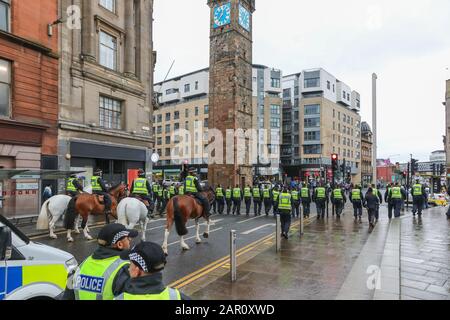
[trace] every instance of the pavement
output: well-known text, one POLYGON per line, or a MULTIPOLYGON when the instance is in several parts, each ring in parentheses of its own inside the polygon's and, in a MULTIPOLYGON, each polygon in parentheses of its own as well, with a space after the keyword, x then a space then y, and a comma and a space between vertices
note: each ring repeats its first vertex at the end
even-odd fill
MULTIPOLYGON (((164 277, 166 283, 199 300, 285 300, 448 300, 450 296, 450 221, 445 217, 446 208, 433 208, 425 210, 422 220, 413 217, 411 212, 405 212, 400 219, 388 220, 387 207, 383 204, 380 209, 380 220, 374 229, 370 231, 366 209, 361 223, 354 221, 352 206, 348 203, 340 221, 331 215, 324 220, 316 220, 315 215, 315 205, 311 206, 312 216, 304 221, 304 234, 300 238, 300 221, 294 219, 289 240, 282 240, 281 251, 277 253, 275 243, 275 220, 272 215, 256 217, 218 215, 212 216, 211 236, 198 246, 194 242, 194 225, 190 222, 187 242, 191 247, 190 251, 184 252, 179 249, 179 239, 173 231, 169 239, 169 255, 164 277), (237 230, 237 281, 232 283, 230 279, 229 239, 231 230, 237 230)), ((59 232, 60 240, 50 240, 47 234, 37 234, 31 226, 19 228, 24 232, 32 235, 32 239, 72 253, 80 263, 97 247, 96 241, 85 241, 81 235, 76 235, 74 243, 66 243, 64 231, 59 232)), ((165 225, 165 218, 159 218, 152 221, 146 232, 147 239, 161 244, 165 225)), ((102 219, 91 221, 92 237, 96 236, 102 225, 102 219)))

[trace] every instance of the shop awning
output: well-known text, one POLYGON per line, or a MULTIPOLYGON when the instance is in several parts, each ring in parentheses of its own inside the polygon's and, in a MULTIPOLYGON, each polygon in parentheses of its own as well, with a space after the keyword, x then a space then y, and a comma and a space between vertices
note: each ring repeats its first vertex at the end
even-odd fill
POLYGON ((71 171, 49 170, 22 169, 0 169, 0 180, 25 180, 29 179, 48 180, 53 180, 66 178, 73 174, 78 174, 86 171, 71 171))

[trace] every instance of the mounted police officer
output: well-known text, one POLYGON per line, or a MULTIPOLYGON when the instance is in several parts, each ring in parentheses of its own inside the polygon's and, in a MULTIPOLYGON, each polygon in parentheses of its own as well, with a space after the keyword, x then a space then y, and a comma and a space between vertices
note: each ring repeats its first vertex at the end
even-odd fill
POLYGON ((362 222, 362 217, 363 197, 361 189, 361 186, 358 185, 351 191, 350 196, 350 200, 353 205, 355 222, 359 219, 359 222, 362 222))
POLYGON ((220 184, 219 184, 216 189, 215 191, 216 199, 215 203, 217 204, 218 208, 218 212, 221 216, 223 214, 225 201, 225 197, 224 190, 220 184))
POLYGON ((232 198, 233 202, 233 215, 241 215, 240 210, 240 208, 242 200, 242 193, 241 189, 237 183, 235 187, 233 190, 233 194, 232 198))
POLYGON ((252 191, 253 202, 254 206, 254 210, 255 216, 259 216, 261 215, 262 205, 263 195, 260 188, 257 184, 254 184, 252 191))
POLYGON ((344 208, 344 205, 347 201, 344 190, 339 186, 335 188, 331 194, 331 200, 335 207, 336 213, 337 218, 340 219, 340 217, 344 208))
POLYGON ((420 218, 422 215, 422 211, 424 207, 424 203, 428 200, 427 197, 424 186, 422 185, 418 179, 417 179, 415 184, 414 184, 412 189, 413 203, 413 208, 412 213, 413 211, 413 216, 415 216, 417 212, 420 218))
POLYGON ((291 201, 292 197, 291 194, 285 186, 282 191, 279 195, 278 197, 277 212, 280 216, 282 235, 285 239, 288 239, 288 235, 291 223, 292 199, 291 201))
POLYGON ((94 173, 94 176, 91 177, 91 182, 92 190, 93 194, 104 196, 105 215, 107 215, 111 214, 111 199, 109 193, 108 195, 108 190, 104 181, 102 177, 102 173, 103 174, 101 169, 97 169, 94 173))
POLYGON ((130 192, 131 196, 134 197, 139 198, 148 202, 147 208, 149 217, 151 217, 154 208, 152 208, 152 201, 150 196, 152 189, 151 191, 151 186, 149 182, 146 178, 146 173, 141 168, 138 172, 138 178, 133 181, 132 184, 130 192))
POLYGON ((300 190, 301 201, 303 208, 303 213, 305 218, 309 218, 310 213, 310 209, 311 197, 310 190, 307 185, 306 183, 305 183, 300 190))
POLYGON ((201 202, 205 216, 209 217, 210 215, 210 204, 208 200, 204 197, 199 194, 202 190, 200 183, 197 177, 196 176, 196 169, 194 168, 190 168, 189 170, 189 174, 186 178, 184 182, 184 189, 186 194, 191 194, 201 202))
POLYGON ((164 286, 162 272, 166 264, 166 257, 160 245, 149 242, 142 242, 137 245, 129 252, 125 252, 121 254, 122 259, 130 259, 129 273, 131 278, 126 284, 122 293, 114 299, 116 300, 191 300, 176 289, 171 288, 164 286))
POLYGON ((114 297, 122 293, 126 283, 129 279, 128 269, 130 262, 124 259, 122 260, 120 256, 123 251, 130 249, 130 238, 134 238, 138 236, 137 230, 129 230, 120 224, 109 224, 101 229, 98 236, 98 247, 95 252, 82 263, 80 265, 74 275, 70 276, 67 282, 67 286, 62 299, 65 300, 113 300, 114 297))
POLYGON ((83 192, 83 188, 79 182, 76 174, 71 174, 68 180, 67 179, 66 190, 66 195, 73 197, 83 192))

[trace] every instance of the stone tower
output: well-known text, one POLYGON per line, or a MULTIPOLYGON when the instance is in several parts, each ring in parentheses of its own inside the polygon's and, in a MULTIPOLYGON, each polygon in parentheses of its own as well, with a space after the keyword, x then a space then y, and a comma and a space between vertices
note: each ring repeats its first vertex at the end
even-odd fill
POLYGON ((223 137, 223 164, 212 164, 210 159, 208 172, 209 182, 215 185, 220 184, 226 186, 240 184, 241 186, 252 183, 252 168, 249 158, 248 138, 244 144, 236 139, 228 139, 228 149, 226 145, 227 140, 226 129, 242 129, 246 130, 252 128, 252 14, 255 10, 255 0, 208 0, 208 4, 211 9, 210 36, 210 75, 209 92, 210 96, 209 105, 209 133, 213 129, 221 130, 223 137), (238 163, 237 150, 245 150, 245 161, 238 163), (236 161, 225 161, 233 157, 236 161))

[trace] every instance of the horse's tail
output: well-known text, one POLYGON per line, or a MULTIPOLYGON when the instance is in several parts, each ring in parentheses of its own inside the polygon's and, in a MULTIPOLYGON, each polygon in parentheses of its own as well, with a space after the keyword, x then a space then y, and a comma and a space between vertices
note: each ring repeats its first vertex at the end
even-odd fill
POLYGON ((174 219, 176 230, 178 235, 180 236, 184 236, 188 234, 188 231, 183 221, 183 219, 178 202, 178 197, 174 197, 173 199, 174 219))
POLYGON ((36 229, 39 230, 48 230, 49 226, 49 216, 48 218, 49 211, 48 207, 50 202, 50 199, 49 199, 45 201, 41 208, 40 213, 37 220, 36 229))
POLYGON ((70 201, 68 205, 64 219, 64 226, 66 230, 73 230, 75 225, 75 221, 77 214, 75 208, 77 197, 73 197, 70 201))
MULTIPOLYGON (((128 203, 124 205, 123 210, 120 210, 117 207, 118 223, 123 225, 125 226, 128 226, 129 224, 127 214, 127 209, 128 203)), ((120 208, 121 209, 122 209, 122 207, 120 208)))

